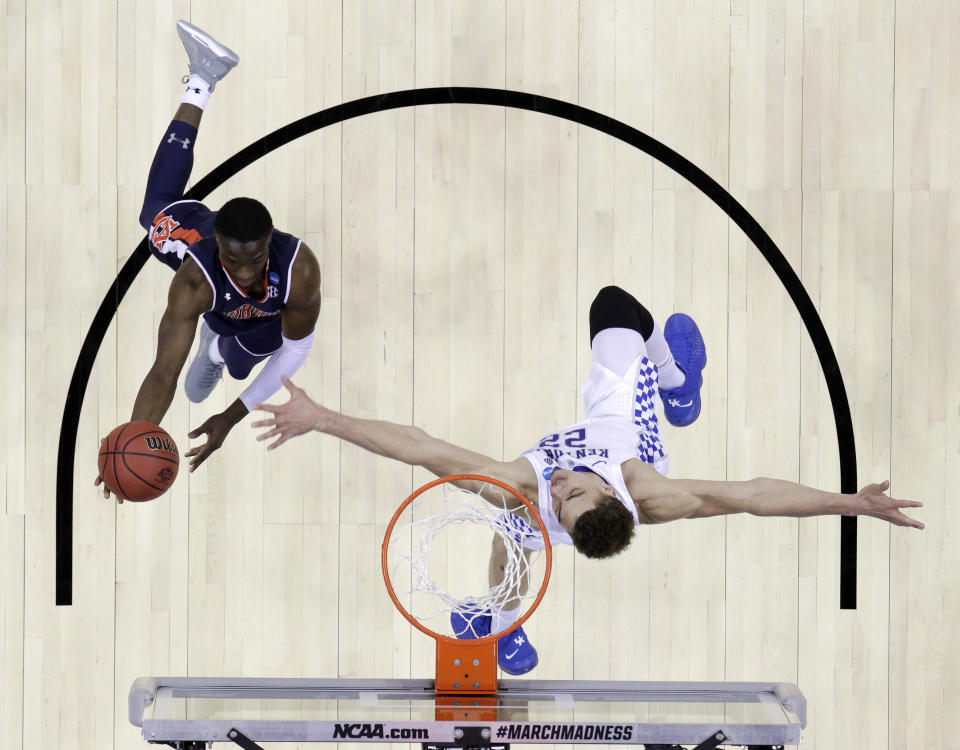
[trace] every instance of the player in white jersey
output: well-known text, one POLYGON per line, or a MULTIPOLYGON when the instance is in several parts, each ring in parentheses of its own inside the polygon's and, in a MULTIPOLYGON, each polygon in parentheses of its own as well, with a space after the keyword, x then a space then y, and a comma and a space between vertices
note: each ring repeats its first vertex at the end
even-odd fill
MULTIPOLYGON (((656 409, 659 371, 674 384, 691 382, 695 387, 697 407, 687 425, 699 414, 700 373, 706 360, 702 339, 693 321, 685 316, 671 316, 667 329, 671 347, 650 314, 632 296, 617 287, 606 287, 596 296, 590 311, 592 366, 581 392, 586 420, 545 436, 521 456, 533 467, 537 480, 537 503, 552 543, 572 544, 590 557, 606 557, 626 547, 640 518, 625 481, 622 467, 631 459, 646 463, 665 476, 669 461, 661 439, 656 409), (552 490, 554 484, 573 481, 569 477, 572 472, 584 473, 590 483, 618 502, 603 505, 579 524, 568 530, 559 518, 565 511, 552 490), (682 366, 674 360, 673 351, 678 351, 682 366)), ((528 548, 543 546, 538 534, 525 542, 528 548)), ((578 489, 571 499, 580 498, 578 489)))
MULTIPOLYGON (((292 399, 282 406, 259 406, 273 416, 251 426, 270 428, 257 439, 277 438, 268 448, 276 448, 290 438, 313 429, 348 441, 372 452, 427 469, 438 476, 478 474, 505 481, 538 507, 552 543, 573 544, 578 551, 595 558, 613 556, 629 545, 635 526, 745 512, 760 516, 868 515, 897 525, 922 529, 924 525, 899 511, 922 503, 891 498, 884 494, 890 483, 872 484, 851 495, 828 492, 790 482, 766 478, 737 481, 669 479, 666 474, 668 459, 661 440, 655 405, 659 385, 668 421, 679 426, 691 423, 699 413, 700 370, 705 363, 704 345, 692 320, 682 315, 671 316, 663 332, 640 302, 618 287, 607 287, 599 292, 590 309, 592 368, 581 390, 587 419, 546 436, 516 460, 503 462, 433 437, 418 427, 346 416, 321 406, 284 378, 292 399)), ((499 665, 511 674, 524 674, 537 664, 537 655, 520 627, 498 643, 499 665)), ((477 632, 475 617, 470 638, 498 632, 516 620, 520 610, 490 613, 486 632, 477 632)), ((501 538, 495 535, 491 557, 491 585, 500 584, 507 551, 501 538)), ((528 549, 544 545, 540 536, 519 522, 518 527, 528 549)), ((459 634, 465 630, 454 616, 454 629, 459 634)), ((526 512, 517 500, 517 514, 526 512)))

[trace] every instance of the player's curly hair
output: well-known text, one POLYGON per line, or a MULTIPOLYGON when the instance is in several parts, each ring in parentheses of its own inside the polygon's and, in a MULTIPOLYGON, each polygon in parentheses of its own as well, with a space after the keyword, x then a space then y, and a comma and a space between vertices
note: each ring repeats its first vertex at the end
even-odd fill
POLYGON ((574 524, 571 535, 575 548, 587 557, 596 559, 610 557, 622 551, 629 545, 634 533, 634 520, 630 512, 616 498, 608 497, 593 509, 583 513, 574 524))
POLYGON ((217 213, 214 222, 215 231, 221 235, 242 242, 248 242, 262 239, 273 227, 272 218, 264 205, 255 199, 244 197, 237 197, 226 202, 217 213))

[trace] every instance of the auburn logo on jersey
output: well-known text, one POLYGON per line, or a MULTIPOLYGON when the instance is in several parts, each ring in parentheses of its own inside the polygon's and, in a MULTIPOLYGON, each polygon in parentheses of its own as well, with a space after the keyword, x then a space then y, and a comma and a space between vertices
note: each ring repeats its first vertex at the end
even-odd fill
MULTIPOLYGON (((150 233, 151 242, 159 252, 167 252, 163 246, 169 241, 182 240, 187 246, 202 239, 202 235, 194 229, 182 228, 179 222, 175 220, 168 214, 161 212, 154 220, 150 233)), ((182 252, 178 253, 182 256, 182 252)))
POLYGON ((271 311, 273 312, 264 311, 250 304, 244 304, 232 311, 224 313, 226 317, 236 320, 245 320, 255 318, 262 318, 280 314, 280 311, 271 311))
POLYGON ((154 221, 151 233, 151 239, 155 247, 158 251, 162 251, 162 246, 171 236, 174 231, 180 224, 168 215, 161 213, 154 221))

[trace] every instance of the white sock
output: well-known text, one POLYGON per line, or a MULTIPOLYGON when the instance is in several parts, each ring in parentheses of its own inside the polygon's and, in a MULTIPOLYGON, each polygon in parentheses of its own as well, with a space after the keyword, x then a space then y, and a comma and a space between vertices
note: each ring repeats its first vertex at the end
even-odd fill
POLYGON ((209 86, 198 74, 191 74, 188 79, 185 92, 181 98, 181 103, 191 104, 196 106, 203 110, 211 93, 209 86))
POLYGON ((219 336, 217 336, 212 339, 208 352, 210 359, 217 364, 224 364, 225 361, 220 352, 218 344, 219 340, 219 336))
POLYGON ((657 366, 659 386, 662 389, 671 390, 680 387, 685 381, 685 376, 683 372, 677 365, 666 341, 659 323, 655 322, 653 331, 649 339, 645 342, 648 354, 652 360, 657 366))
POLYGON ((495 633, 500 632, 511 626, 518 619, 520 612, 520 608, 518 605, 516 608, 508 610, 501 610, 494 608, 492 609, 491 633, 495 633))

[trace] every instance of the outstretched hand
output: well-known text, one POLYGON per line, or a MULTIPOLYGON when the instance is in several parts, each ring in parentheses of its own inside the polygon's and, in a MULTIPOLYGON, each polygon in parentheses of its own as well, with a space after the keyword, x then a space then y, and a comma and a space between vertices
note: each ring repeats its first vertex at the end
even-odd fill
POLYGON ((899 509, 904 508, 917 508, 923 506, 921 502, 906 500, 901 500, 887 496, 885 492, 889 489, 890 484, 888 479, 880 484, 871 484, 864 487, 855 495, 855 506, 857 515, 865 515, 889 522, 894 525, 911 527, 923 530, 926 525, 903 514, 899 509))
POLYGON ((189 471, 192 472, 198 467, 216 450, 220 447, 234 425, 241 419, 245 409, 239 400, 224 412, 211 416, 199 427, 187 434, 190 439, 194 439, 204 435, 208 436, 206 443, 192 448, 185 453, 185 457, 190 458, 189 471), (236 403, 240 403, 240 408, 235 407, 236 403))
POLYGON ((282 381, 290 395, 290 401, 278 406, 266 404, 258 404, 255 409, 273 414, 272 418, 263 419, 252 423, 253 428, 270 428, 269 430, 258 435, 256 439, 261 441, 276 437, 275 441, 267 446, 267 450, 273 450, 291 438, 319 428, 320 418, 325 409, 310 398, 304 390, 294 385, 286 376, 282 376, 282 381))

